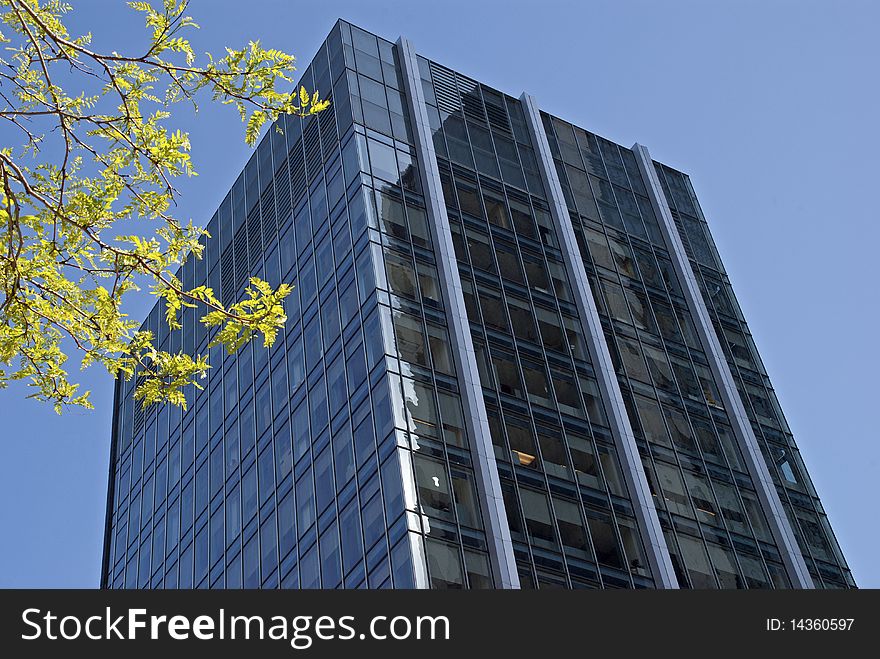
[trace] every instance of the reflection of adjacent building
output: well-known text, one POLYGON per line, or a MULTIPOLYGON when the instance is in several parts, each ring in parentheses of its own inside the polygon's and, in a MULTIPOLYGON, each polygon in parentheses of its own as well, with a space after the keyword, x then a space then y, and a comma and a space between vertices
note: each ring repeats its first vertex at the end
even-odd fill
MULTIPOLYGON (((239 298, 249 275, 295 283, 284 337, 270 350, 252 344, 232 357, 211 351, 212 368, 204 392, 191 391, 189 409, 140 409, 132 403, 132 383, 118 382, 103 579, 104 587, 180 587, 691 588, 844 587, 854 585, 754 346, 687 176, 510 97, 415 55, 404 41, 394 44, 339 21, 303 77, 303 85, 332 92, 333 107, 316 118, 283 121, 284 132, 269 131, 211 221, 205 261, 187 263, 181 274, 186 283, 208 282, 227 302, 239 298)), ((204 353, 210 337, 189 311, 182 331, 166 332, 157 307, 146 322, 164 344, 204 353)))

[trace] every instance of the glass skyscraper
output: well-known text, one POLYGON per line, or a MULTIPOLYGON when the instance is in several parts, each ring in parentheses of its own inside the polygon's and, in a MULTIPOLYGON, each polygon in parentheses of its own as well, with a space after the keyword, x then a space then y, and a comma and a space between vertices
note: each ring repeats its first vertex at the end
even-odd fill
MULTIPOLYGON (((214 347, 205 390, 188 392, 188 411, 171 406, 142 407, 132 399, 137 380, 117 380, 102 585, 108 588, 842 588, 855 586, 743 318, 687 175, 653 160, 642 145, 626 148, 542 111, 527 93, 516 99, 419 56, 405 38, 394 44, 340 20, 302 77, 303 85, 333 100, 329 110, 307 119, 288 118, 268 132, 212 219, 203 260, 188 259, 180 274, 187 288, 207 282, 227 305, 240 298, 250 276, 296 285, 286 303, 289 322, 271 350, 254 341, 232 356, 214 347)), ((213 333, 198 322, 202 309, 185 310, 182 330, 169 331, 157 306, 145 322, 163 348, 204 354, 213 333)))

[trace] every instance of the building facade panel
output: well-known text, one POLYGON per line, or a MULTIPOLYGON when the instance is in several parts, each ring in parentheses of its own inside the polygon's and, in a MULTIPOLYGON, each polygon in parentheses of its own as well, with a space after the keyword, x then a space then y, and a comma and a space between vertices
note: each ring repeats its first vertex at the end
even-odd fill
POLYGON ((620 388, 614 374, 613 362, 604 338, 604 333, 581 256, 538 107, 533 97, 523 94, 521 100, 526 111, 526 118, 537 152, 543 180, 551 198, 551 213, 556 223, 562 244, 562 251, 571 280, 575 282, 574 293, 592 361, 600 366, 596 370, 598 383, 608 411, 609 425, 621 459, 622 472, 633 501, 635 513, 642 535, 649 547, 647 555, 659 588, 676 588, 678 584, 650 491, 620 388))
POLYGON ((643 464, 667 538, 667 544, 681 587, 789 587, 791 582, 768 520, 768 513, 746 463, 732 423, 738 421, 723 403, 718 380, 704 349, 681 277, 670 254, 661 223, 652 204, 650 185, 643 180, 635 153, 550 115, 543 116, 558 170, 587 271, 604 323, 606 340, 642 452, 643 464))
POLYGON ((655 168, 646 148, 637 144, 632 148, 645 182, 677 275, 700 342, 703 347, 722 404, 728 412, 728 417, 748 472, 754 485, 791 584, 798 588, 809 588, 813 586, 805 564, 795 545, 794 535, 773 485, 725 359, 698 287, 694 273, 677 230, 655 168))
POLYGON ((854 581, 812 483, 740 308, 688 176, 656 161, 655 168, 671 214, 737 389, 767 467, 814 584, 818 587, 844 588, 854 586, 854 581))
POLYGON ((652 587, 656 585, 639 528, 584 332, 556 225, 553 221, 532 139, 521 102, 427 60, 421 60, 420 70, 446 209, 471 330, 510 529, 522 587, 652 587))

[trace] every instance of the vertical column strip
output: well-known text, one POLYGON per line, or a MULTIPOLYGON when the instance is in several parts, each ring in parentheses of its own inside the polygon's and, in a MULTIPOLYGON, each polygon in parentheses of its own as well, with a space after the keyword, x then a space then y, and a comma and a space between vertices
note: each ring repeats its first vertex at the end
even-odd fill
POLYGON ((510 534, 475 354, 443 193, 415 50, 411 42, 401 36, 396 43, 398 50, 425 197, 426 208, 432 235, 451 338, 451 342, 467 425, 470 432, 470 447, 488 542, 495 586, 501 588, 520 588, 510 534))
POLYGON ((572 285, 585 339, 593 362, 612 433, 621 460, 625 480, 632 502, 640 532, 645 543, 652 574, 658 588, 678 588, 678 583, 657 514, 607 345, 601 323, 580 253, 537 104, 533 96, 523 93, 520 99, 535 149, 553 218, 559 233, 562 253, 572 285))
POLYGON ((110 450, 110 458, 108 472, 108 484, 106 500, 105 525, 103 547, 100 588, 105 589, 112 589, 113 573, 115 558, 110 556, 110 551, 112 544, 113 518, 116 511, 114 506, 116 465, 119 441, 119 422, 120 406, 123 396, 123 381, 121 377, 115 377, 114 384, 113 407, 111 416, 112 422, 110 450))
POLYGON ((655 168, 647 148, 637 143, 632 148, 647 188, 677 275, 679 279, 701 343, 708 359, 712 373, 720 389, 720 394, 751 477, 757 489, 759 500, 770 525, 773 536, 780 551, 789 578, 795 588, 813 588, 813 583, 757 441, 714 328, 689 260, 677 230, 655 168))

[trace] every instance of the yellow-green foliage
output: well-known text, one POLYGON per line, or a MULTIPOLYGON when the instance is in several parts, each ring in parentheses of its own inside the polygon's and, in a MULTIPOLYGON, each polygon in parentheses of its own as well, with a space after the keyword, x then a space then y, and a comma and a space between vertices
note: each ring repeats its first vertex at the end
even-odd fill
POLYGON ((135 396, 145 405, 168 402, 186 407, 186 385, 197 385, 210 367, 204 356, 159 351, 152 336, 120 310, 123 299, 145 281, 164 302, 169 329, 180 328, 179 313, 186 307, 197 308, 213 336, 211 345, 222 345, 231 353, 258 335, 268 348, 286 320, 281 301, 292 291, 286 283, 276 289, 253 277, 244 299, 226 308, 206 285, 187 290, 174 273, 185 258, 201 258, 207 232, 173 216, 176 177, 193 175, 188 135, 168 125, 175 105, 183 101, 193 105, 202 97, 235 107, 245 127, 244 140, 253 146, 265 124, 284 114, 311 115, 329 106, 316 92, 292 89, 294 56, 251 42, 242 49, 227 48, 223 58, 198 58, 184 32, 198 27, 186 13, 187 0, 128 3, 144 16, 150 43, 143 53, 97 52, 90 47, 91 35, 71 36, 63 22, 72 7, 57 0, 0 0, 0 116, 20 137, 21 146, 0 148, 0 389, 12 380, 26 380, 33 389, 32 397, 53 403, 57 412, 72 404, 91 408, 87 392, 82 392, 65 367, 69 354, 79 357, 82 368, 98 362, 114 376, 141 377, 135 396))

